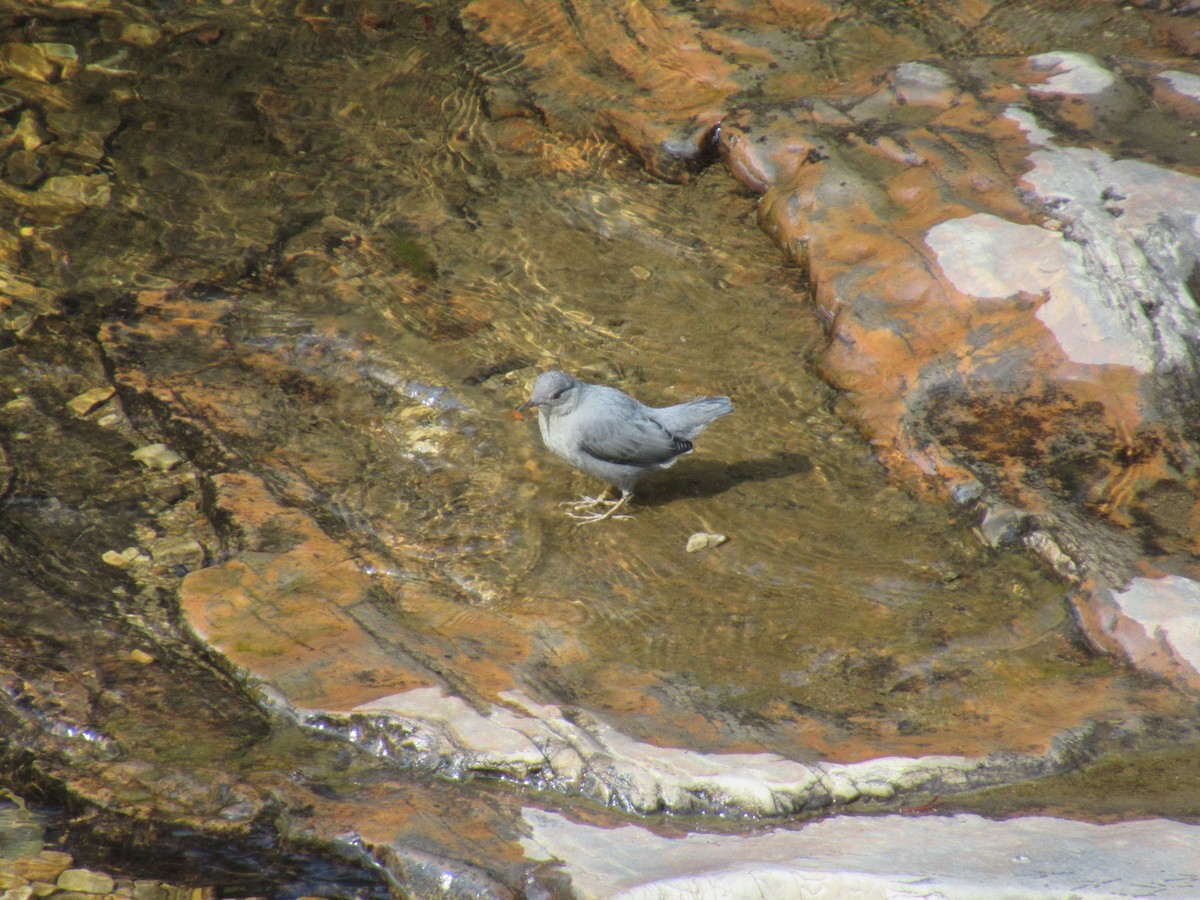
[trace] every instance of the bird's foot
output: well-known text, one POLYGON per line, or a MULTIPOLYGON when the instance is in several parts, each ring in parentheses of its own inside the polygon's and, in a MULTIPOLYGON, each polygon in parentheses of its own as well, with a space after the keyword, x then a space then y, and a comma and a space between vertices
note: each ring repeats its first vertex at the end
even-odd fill
POLYGON ((606 500, 601 497, 594 498, 586 497, 582 500, 574 503, 564 504, 572 507, 566 514, 580 525, 602 521, 608 519, 630 519, 634 518, 630 513, 617 514, 626 504, 632 494, 623 494, 618 500, 606 500), (604 507, 604 511, 595 511, 597 507, 604 507), (584 510, 594 510, 589 513, 584 510))
POLYGON ((620 499, 612 500, 606 499, 605 494, 594 497, 584 495, 579 501, 564 501, 558 505, 562 507, 567 507, 572 510, 577 512, 585 510, 593 510, 599 506, 612 506, 620 502, 620 499))

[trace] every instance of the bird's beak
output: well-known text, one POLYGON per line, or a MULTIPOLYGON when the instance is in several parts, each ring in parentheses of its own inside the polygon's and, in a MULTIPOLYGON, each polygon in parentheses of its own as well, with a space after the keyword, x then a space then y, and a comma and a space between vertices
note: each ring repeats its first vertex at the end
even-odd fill
POLYGON ((523 403, 516 408, 517 412, 522 412, 530 408, 539 405, 532 398, 531 399, 523 403))

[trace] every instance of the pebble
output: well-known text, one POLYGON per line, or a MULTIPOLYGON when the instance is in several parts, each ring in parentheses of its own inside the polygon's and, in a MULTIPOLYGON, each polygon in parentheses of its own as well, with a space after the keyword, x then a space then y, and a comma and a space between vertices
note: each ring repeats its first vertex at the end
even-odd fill
POLYGON ((36 114, 31 110, 26 110, 22 112, 12 136, 13 145, 27 151, 35 151, 49 141, 51 136, 42 126, 36 114))
POLYGON ((67 869, 61 873, 57 880, 57 884, 60 889, 66 891, 73 891, 90 894, 106 894, 111 893, 115 885, 114 879, 108 875, 84 869, 67 869))
MULTIPOLYGON (((121 900, 215 900, 220 894, 215 887, 177 886, 153 880, 132 880, 128 878, 118 878, 99 871, 72 867, 73 859, 70 854, 44 848, 34 856, 19 856, 10 860, 0 853, 0 900, 32 900, 36 898, 52 897, 56 900, 121 900)), ((6 835, 4 827, 0 825, 0 847, 6 835)))
POLYGON ((135 450, 130 455, 133 459, 150 468, 168 471, 183 462, 183 458, 164 443, 155 443, 135 450))
POLYGON ((153 47, 162 40, 162 32, 157 27, 148 24, 131 22, 124 25, 119 37, 119 41, 141 48, 153 47))
POLYGON ((144 665, 149 665, 155 663, 155 658, 151 655, 142 650, 135 648, 128 653, 127 658, 131 661, 144 665))
POLYGON ((134 563, 149 562, 149 557, 144 554, 136 547, 129 547, 122 551, 110 550, 104 552, 101 557, 104 562, 118 568, 125 568, 134 563))
POLYGON ((637 281, 648 281, 652 276, 652 272, 644 266, 638 265, 634 265, 629 268, 630 272, 637 281))
POLYGON ((101 557, 102 561, 109 565, 119 568, 127 568, 128 562, 120 552, 111 549, 104 552, 101 557))
POLYGON ((115 392, 111 386, 93 388, 68 401, 67 407, 80 416, 84 416, 112 397, 115 392))
POLYGON ((726 535, 720 534, 701 532, 696 532, 689 537, 686 547, 686 551, 690 553, 696 552, 713 548, 725 543, 728 539, 726 535))

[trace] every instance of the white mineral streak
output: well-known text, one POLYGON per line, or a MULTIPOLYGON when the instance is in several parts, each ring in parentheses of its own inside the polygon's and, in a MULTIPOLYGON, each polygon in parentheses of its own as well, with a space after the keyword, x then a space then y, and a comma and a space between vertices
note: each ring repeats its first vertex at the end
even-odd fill
POLYGON ((1200 101, 1200 76, 1180 71, 1169 70, 1160 74, 1161 79, 1167 82, 1174 91, 1191 99, 1200 101))
POLYGON ((503 695, 507 706, 495 706, 485 714, 437 688, 423 688, 384 697, 353 709, 353 713, 390 722, 408 746, 471 770, 505 773, 515 779, 541 779, 567 791, 576 790, 601 801, 642 812, 730 812, 760 816, 774 816, 865 799, 885 800, 904 792, 926 789, 943 793, 1034 776, 1054 767, 1062 748, 1042 757, 1005 754, 983 759, 949 756, 881 758, 853 764, 817 763, 803 764, 772 754, 722 754, 661 747, 636 741, 603 723, 576 713, 569 720, 557 706, 540 705, 516 691, 503 695))
POLYGON ((941 223, 930 230, 925 238, 947 278, 959 292, 985 299, 1014 298, 1021 294, 1046 297, 1035 314, 1053 333, 1068 358, 1079 363, 1130 366, 1143 373, 1153 369, 1152 338, 1143 317, 1123 316, 1117 302, 1095 283, 1086 268, 1084 248, 1063 238, 1062 234, 1033 225, 1018 224, 990 214, 982 213, 941 223))
POLYGON ((1189 665, 1195 671, 1200 672, 1200 582, 1181 576, 1167 576, 1158 578, 1135 577, 1125 591, 1113 592, 1113 598, 1124 614, 1143 627, 1148 635, 1162 642, 1176 659, 1189 665))
POLYGON ((1029 89, 1035 92, 1080 95, 1089 95, 1101 93, 1115 83, 1115 78, 1096 58, 1086 54, 1074 52, 1050 52, 1030 57, 1031 61, 1038 70, 1054 70, 1055 74, 1042 84, 1032 85, 1029 89))

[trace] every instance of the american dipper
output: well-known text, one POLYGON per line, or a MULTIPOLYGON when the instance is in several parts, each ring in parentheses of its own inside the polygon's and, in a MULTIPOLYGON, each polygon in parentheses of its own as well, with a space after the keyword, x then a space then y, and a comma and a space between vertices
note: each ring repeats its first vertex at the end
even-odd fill
POLYGON ((567 514, 583 523, 605 520, 624 508, 632 495, 634 483, 654 469, 670 467, 678 457, 693 450, 692 440, 712 421, 733 411, 729 397, 710 397, 655 410, 614 388, 585 383, 561 371, 547 371, 536 378, 530 399, 518 407, 518 411, 537 406, 540 432, 546 446, 573 467, 615 485, 622 492, 618 500, 605 500, 603 494, 564 504, 572 508, 567 514))

